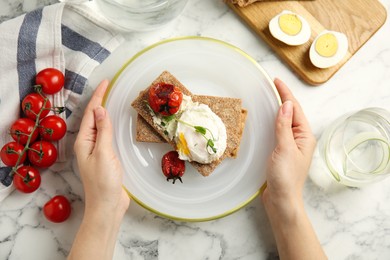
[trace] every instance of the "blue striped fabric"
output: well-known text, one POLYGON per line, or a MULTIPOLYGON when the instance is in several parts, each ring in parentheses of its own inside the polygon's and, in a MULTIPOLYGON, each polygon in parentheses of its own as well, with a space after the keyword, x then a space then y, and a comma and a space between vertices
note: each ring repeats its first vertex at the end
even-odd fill
POLYGON ((41 22, 42 16, 42 9, 37 9, 25 15, 23 22, 21 26, 18 38, 17 55, 17 67, 19 82, 19 96, 21 101, 27 94, 31 92, 31 87, 34 83, 33 80, 36 74, 36 67, 35 63, 36 55, 36 41, 39 27, 41 22))
POLYGON ((65 113, 67 119, 72 113, 72 112, 69 108, 65 107, 65 113))
POLYGON ((87 79, 79 74, 76 73, 66 69, 65 72, 65 84, 64 88, 69 90, 73 92, 81 95, 83 91, 87 81, 87 79))
POLYGON ((88 39, 66 26, 62 24, 61 28, 62 34, 62 44, 68 48, 76 51, 80 51, 84 53, 92 59, 93 59, 101 64, 111 53, 106 49, 99 44, 88 39))
MULTIPOLYGON (((83 53, 92 59, 99 63, 101 63, 112 53, 106 49, 98 43, 90 40, 82 35, 63 24, 61 26, 62 44, 70 50, 83 53)), ((65 88, 77 94, 81 95, 87 82, 87 78, 68 69, 65 69, 65 88)), ((72 111, 68 108, 66 108, 66 116, 67 118, 71 115, 72 111)))

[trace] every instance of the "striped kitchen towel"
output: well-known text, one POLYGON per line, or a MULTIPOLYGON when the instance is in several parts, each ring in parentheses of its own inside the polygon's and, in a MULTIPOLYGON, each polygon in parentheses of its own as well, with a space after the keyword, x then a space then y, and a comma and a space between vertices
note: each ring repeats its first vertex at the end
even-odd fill
MULTIPOLYGON (((52 67, 59 69, 65 74, 65 85, 63 90, 49 98, 53 106, 66 106, 66 113, 60 114, 64 119, 69 117, 77 106, 81 98, 89 76, 96 66, 103 62, 120 44, 123 40, 122 36, 100 15, 87 4, 76 5, 60 3, 38 9, 0 24, 0 50, 1 54, 0 65, 0 147, 12 140, 9 134, 10 125, 20 116, 20 102, 28 93, 32 92, 32 87, 36 73, 45 68, 52 67)), ((0 162, 0 190, 9 184, 11 179, 7 176, 11 169, 0 162)), ((58 162, 66 160, 65 145, 66 140, 62 139, 57 145, 59 157, 58 162)), ((0 201, 3 199, 0 191, 0 201)))

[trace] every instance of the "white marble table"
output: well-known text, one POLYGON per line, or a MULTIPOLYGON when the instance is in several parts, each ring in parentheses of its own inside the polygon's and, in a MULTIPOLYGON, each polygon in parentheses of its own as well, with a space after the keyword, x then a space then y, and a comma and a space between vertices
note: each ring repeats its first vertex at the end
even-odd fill
MULTIPOLYGON (((386 23, 331 80, 319 87, 311 87, 300 80, 275 54, 266 44, 253 33, 238 18, 221 0, 191 0, 180 18, 158 32, 136 33, 125 35, 127 41, 92 73, 85 95, 89 96, 94 86, 103 78, 111 78, 124 62, 141 49, 162 39, 178 36, 195 35, 207 36, 226 41, 242 49, 256 59, 272 77, 280 77, 288 84, 301 103, 311 124, 314 133, 319 136, 325 126, 338 116, 352 110, 373 106, 378 106, 390 109, 390 21, 386 23)), ((213 221, 197 223, 178 222, 160 217, 144 209, 133 202, 124 219, 118 238, 114 259, 278 259, 274 239, 263 206, 257 197, 252 203, 232 215, 213 221)), ((78 176, 74 173, 73 161, 69 161, 63 170, 43 176, 42 187, 34 194, 26 195, 15 192, 0 204, 0 259, 64 259, 68 253, 82 217, 83 207, 83 190, 78 176), (42 213, 42 205, 55 193, 65 193, 72 201, 73 213, 67 222, 60 224, 52 224, 45 220, 42 213)), ((362 188, 340 188, 326 191, 320 190, 309 178, 306 184, 304 194, 306 208, 329 259, 390 259, 390 179, 362 188)), ((39 0, 0 0, 0 20, 4 21, 40 6, 47 5, 57 1, 39 0)), ((75 123, 69 127, 68 136, 73 141, 77 131, 77 123, 82 113, 81 109, 73 115, 75 123)), ((381 0, 388 10, 390 7, 390 0, 381 0)), ((68 142, 71 150, 72 142, 68 142)))

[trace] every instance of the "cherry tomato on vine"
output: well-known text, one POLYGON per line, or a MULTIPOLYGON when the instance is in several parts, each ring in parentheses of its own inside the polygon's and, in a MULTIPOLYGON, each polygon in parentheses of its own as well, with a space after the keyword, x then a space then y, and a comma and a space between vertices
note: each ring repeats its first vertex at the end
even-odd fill
POLYGON ((67 126, 65 121, 60 117, 55 115, 51 115, 42 119, 40 122, 39 132, 42 139, 50 141, 55 141, 59 140, 65 136, 67 130, 67 126))
POLYGON ((57 69, 53 68, 46 68, 38 73, 35 80, 36 84, 36 85, 40 85, 42 89, 42 92, 46 94, 54 94, 58 92, 63 88, 65 80, 63 73, 57 69))
POLYGON ((51 199, 44 205, 43 210, 45 217, 50 221, 55 223, 59 223, 63 222, 68 219, 71 213, 71 207, 70 203, 67 198, 61 195, 57 195, 51 199))
POLYGON ((35 141, 37 139, 38 135, 38 130, 33 131, 35 126, 35 122, 32 120, 28 118, 20 118, 15 121, 12 125, 10 129, 10 132, 13 139, 17 142, 24 145, 27 143, 30 134, 31 135, 30 142, 30 143, 35 141))
POLYGON ((162 171, 166 178, 167 176, 167 181, 168 181, 173 178, 173 184, 175 183, 176 179, 179 179, 181 183, 182 181, 181 177, 184 175, 185 169, 185 161, 181 160, 178 155, 177 151, 171 151, 162 156, 162 171))
POLYGON ((17 166, 16 165, 20 155, 22 157, 21 158, 18 165, 23 163, 26 157, 26 153, 22 153, 24 146, 16 142, 9 142, 2 147, 0 154, 1 159, 5 165, 13 167, 13 166, 17 166))
POLYGON ((28 157, 31 163, 32 164, 38 167, 45 168, 49 167, 54 164, 57 158, 57 150, 55 146, 51 143, 46 141, 37 141, 31 145, 28 151, 28 157))
POLYGON ((22 104, 22 110, 27 117, 33 120, 36 120, 37 116, 40 112, 42 108, 44 108, 43 109, 39 117, 41 119, 45 117, 50 111, 51 105, 50 101, 47 99, 45 104, 45 99, 43 95, 36 93, 33 93, 29 94, 23 99, 22 104))
POLYGON ((163 83, 158 83, 150 87, 149 92, 149 104, 153 111, 162 115, 167 116, 175 114, 179 110, 183 97, 181 90, 177 87, 171 84, 163 83))
POLYGON ((41 178, 40 174, 38 170, 30 166, 21 166, 14 175, 13 180, 16 189, 24 193, 31 193, 38 189, 41 183, 41 178))

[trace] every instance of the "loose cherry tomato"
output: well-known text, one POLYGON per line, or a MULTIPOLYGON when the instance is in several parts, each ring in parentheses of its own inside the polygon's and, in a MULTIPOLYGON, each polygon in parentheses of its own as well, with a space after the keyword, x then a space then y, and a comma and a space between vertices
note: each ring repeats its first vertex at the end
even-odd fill
POLYGON ((44 118, 40 121, 40 125, 39 132, 42 139, 50 141, 55 141, 59 140, 65 136, 67 130, 67 126, 65 121, 60 117, 55 115, 51 115, 44 118))
POLYGON ((20 118, 15 121, 12 125, 10 130, 12 138, 17 142, 23 145, 27 143, 29 136, 30 134, 31 136, 30 142, 34 142, 38 136, 38 132, 36 128, 34 131, 35 123, 34 121, 28 118, 20 118))
POLYGON ((179 110, 183 97, 181 90, 177 87, 171 84, 163 83, 158 83, 150 87, 149 92, 149 104, 153 111, 162 115, 167 116, 175 114, 179 110))
POLYGON ((24 193, 31 193, 38 189, 41 183, 41 178, 40 174, 38 170, 30 166, 21 166, 14 175, 13 180, 16 189, 24 193))
POLYGON ((62 72, 54 68, 46 68, 38 73, 35 80, 37 85, 40 85, 44 94, 54 94, 60 91, 64 85, 65 80, 62 72))
POLYGON ((57 195, 51 199, 44 205, 43 210, 45 216, 48 220, 53 222, 55 223, 59 223, 63 222, 68 219, 71 213, 71 207, 70 203, 67 198, 61 195, 57 195))
POLYGON ((57 150, 55 146, 51 143, 46 141, 37 141, 31 145, 28 151, 28 157, 31 163, 36 166, 39 167, 45 168, 49 167, 54 164, 57 158, 57 150))
POLYGON ((176 179, 179 179, 181 183, 182 181, 181 177, 184 175, 185 169, 185 161, 179 159, 179 154, 175 151, 171 151, 167 153, 162 157, 162 170, 163 174, 167 177, 167 181, 168 181, 173 178, 173 184, 175 183, 176 179))
POLYGON ((24 146, 16 142, 9 142, 3 146, 0 153, 1 159, 5 165, 10 166, 16 166, 19 156, 21 156, 21 158, 19 162, 19 165, 23 163, 26 157, 26 153, 22 153, 24 146))
POLYGON ((22 110, 27 117, 33 120, 35 120, 38 114, 41 110, 44 106, 44 108, 39 117, 41 119, 45 117, 49 112, 51 107, 51 102, 47 99, 45 104, 45 97, 40 94, 36 93, 32 93, 30 94, 29 94, 23 99, 22 104, 22 110))

